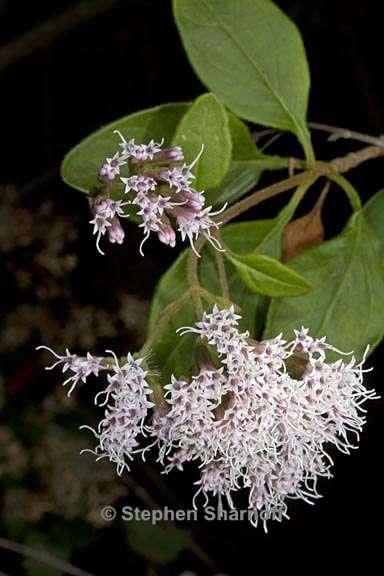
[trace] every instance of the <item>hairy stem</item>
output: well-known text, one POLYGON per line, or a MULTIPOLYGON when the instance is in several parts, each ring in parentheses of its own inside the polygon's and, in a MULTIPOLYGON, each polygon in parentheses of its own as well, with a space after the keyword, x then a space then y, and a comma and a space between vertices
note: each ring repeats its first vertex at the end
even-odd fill
MULTIPOLYGON (((215 256, 215 261, 218 272, 220 284, 222 289, 222 296, 227 299, 230 300, 229 286, 226 272, 224 259, 222 253, 217 250, 214 250, 215 256)), ((223 247, 223 243, 220 232, 221 231, 217 230, 214 235, 220 243, 223 247)))
POLYGON ((154 328, 148 336, 144 344, 138 353, 140 357, 144 356, 150 351, 152 343, 158 336, 158 330, 162 328, 170 319, 191 297, 191 292, 194 289, 190 289, 176 300, 165 307, 160 314, 154 328))
MULTIPOLYGON (((203 306, 199 289, 200 287, 200 283, 198 275, 198 266, 190 266, 190 262, 188 258, 187 265, 187 280, 189 285, 191 289, 191 294, 193 305, 198 316, 201 316, 203 312, 203 306)), ((195 257, 198 258, 197 254, 195 254, 195 257)))

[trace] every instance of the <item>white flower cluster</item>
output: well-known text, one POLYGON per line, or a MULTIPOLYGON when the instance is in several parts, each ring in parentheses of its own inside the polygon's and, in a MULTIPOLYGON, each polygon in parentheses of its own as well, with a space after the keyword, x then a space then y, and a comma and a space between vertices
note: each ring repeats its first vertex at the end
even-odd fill
POLYGON ((63 383, 63 387, 69 383, 71 384, 68 394, 69 397, 79 381, 85 383, 87 378, 92 374, 98 376, 100 370, 105 369, 104 358, 100 357, 95 357, 88 353, 86 357, 82 357, 75 354, 71 354, 67 348, 65 355, 60 356, 50 348, 46 346, 40 346, 36 348, 36 350, 45 349, 52 353, 58 360, 45 369, 48 370, 54 369, 57 366, 62 365, 62 373, 69 371, 70 375, 63 383))
POLYGON ((67 352, 64 356, 55 355, 57 360, 52 367, 59 365, 72 373, 65 383, 72 382, 70 393, 78 381, 85 381, 88 375, 108 371, 108 386, 96 396, 95 403, 106 407, 104 415, 96 430, 91 429, 99 443, 93 452, 98 459, 106 457, 116 464, 119 475, 127 468, 135 453, 142 453, 157 444, 160 460, 166 474, 173 469, 183 470, 186 463, 195 462, 199 465, 200 475, 194 500, 202 493, 207 504, 209 495, 217 497, 220 509, 226 499, 230 507, 234 507, 233 494, 241 489, 248 490, 249 506, 255 526, 261 518, 265 529, 268 520, 287 517, 287 500, 301 499, 309 503, 318 498, 317 483, 320 477, 331 478, 332 460, 326 450, 330 445, 347 454, 355 445, 365 421, 362 405, 366 400, 375 398, 375 393, 363 386, 363 361, 358 363, 351 354, 344 355, 322 339, 312 338, 304 328, 295 332, 295 338, 287 343, 281 336, 262 342, 250 341, 248 332, 240 332, 238 324, 240 319, 233 307, 220 310, 215 306, 211 313, 205 313, 196 326, 181 328, 180 333, 195 333, 213 350, 212 363, 201 366, 199 373, 188 380, 171 377, 171 383, 165 386, 164 402, 157 406, 151 401, 151 389, 141 361, 129 355, 121 364, 111 351, 112 358, 80 357, 67 352), (152 444, 140 448, 139 437, 152 436, 152 444), (350 357, 329 361, 326 356, 330 354, 350 357))
POLYGON ((212 213, 212 207, 205 207, 204 191, 197 191, 191 186, 195 177, 192 170, 200 158, 204 147, 190 165, 185 163, 182 149, 178 146, 162 149, 163 141, 157 144, 153 139, 147 144, 136 144, 133 138, 127 141, 119 131, 114 131, 119 135, 121 151, 116 152, 111 158, 107 158, 99 172, 99 178, 109 184, 118 177, 124 186, 124 192, 129 199, 127 202, 115 201, 104 195, 91 199, 91 211, 94 217, 91 221, 97 238, 97 249, 103 254, 99 246, 100 237, 106 234, 110 242, 123 243, 124 233, 118 217, 125 216, 123 206, 130 204, 138 207, 137 213, 143 222, 139 225, 144 229, 144 238, 140 247, 141 255, 143 245, 153 231, 161 242, 172 247, 176 245, 176 231, 179 232, 183 241, 187 238, 195 251, 194 242, 200 234, 204 235, 217 249, 221 251, 221 246, 211 232, 212 228, 217 228, 218 224, 212 219, 227 207, 212 213), (128 164, 130 176, 120 177, 120 168, 128 164))
POLYGON ((63 372, 69 370, 72 374, 63 384, 72 383, 68 396, 79 381, 85 382, 91 374, 98 376, 100 370, 108 371, 107 378, 108 383, 105 389, 95 395, 95 405, 105 407, 104 418, 100 421, 96 430, 88 426, 81 426, 92 431, 99 443, 94 450, 86 450, 82 452, 90 452, 95 455, 97 460, 107 458, 117 466, 117 471, 120 476, 125 468, 129 470, 129 463, 133 458, 133 453, 144 452, 145 448, 140 448, 138 438, 146 433, 148 428, 145 424, 148 412, 154 405, 150 400, 152 391, 146 379, 147 374, 141 366, 143 359, 134 359, 130 353, 122 364, 111 350, 106 351, 113 359, 92 356, 88 353, 86 357, 81 357, 70 353, 67 349, 65 355, 60 356, 51 349, 45 346, 41 346, 36 349, 45 349, 51 352, 57 359, 56 363, 46 369, 50 370, 61 364, 63 372))
POLYGON ((140 448, 138 437, 145 434, 147 428, 145 424, 149 409, 155 405, 149 400, 152 391, 146 380, 147 373, 141 368, 142 359, 136 360, 129 354, 125 363, 121 366, 112 351, 106 351, 113 355, 115 360, 112 376, 108 374, 108 387, 103 391, 98 393, 95 398, 95 403, 98 404, 98 397, 105 395, 105 400, 99 406, 106 406, 104 417, 99 424, 96 431, 88 426, 81 426, 91 430, 99 442, 94 451, 88 450, 82 451, 94 453, 96 460, 107 458, 117 466, 117 472, 120 476, 125 468, 129 471, 129 463, 135 453, 143 452, 144 448, 140 448))
POLYGON ((364 401, 374 397, 374 391, 367 391, 363 385, 363 362, 357 363, 352 356, 347 364, 341 360, 326 362, 327 351, 339 352, 322 340, 312 338, 304 328, 295 332, 295 338, 287 343, 281 336, 261 343, 249 342, 247 333, 241 333, 238 328, 239 317, 232 308, 219 310, 216 306, 211 314, 205 313, 203 319, 194 326, 182 329, 182 333, 191 332, 197 334, 215 348, 221 364, 219 368, 204 370, 189 382, 173 379, 167 389, 168 413, 155 419, 153 432, 160 446, 160 461, 166 463, 166 472, 175 467, 181 470, 187 461, 197 461, 202 469, 196 496, 202 492, 208 502, 208 495, 218 496, 220 507, 224 496, 233 507, 233 493, 243 488, 249 489, 249 507, 252 511, 255 525, 261 517, 265 527, 268 519, 287 517, 287 499, 300 498, 310 503, 318 497, 317 482, 319 477, 330 477, 331 459, 325 448, 332 444, 346 454, 354 446, 350 439, 351 434, 357 439, 365 420, 361 406, 364 401))

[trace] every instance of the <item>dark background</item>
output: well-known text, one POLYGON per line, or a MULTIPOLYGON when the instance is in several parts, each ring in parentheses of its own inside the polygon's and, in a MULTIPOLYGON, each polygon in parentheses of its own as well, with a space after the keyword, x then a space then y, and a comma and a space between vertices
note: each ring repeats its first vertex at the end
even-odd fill
MULTIPOLYGON (((15 241, 4 249, 1 266, 2 304, 6 327, 9 332, 13 313, 24 301, 56 322, 45 334, 47 344, 65 346, 65 322, 71 306, 93 306, 116 319, 113 330, 96 340, 94 352, 103 350, 105 342, 112 341, 123 350, 136 345, 142 338, 146 303, 159 277, 176 255, 156 242, 148 242, 145 260, 138 255, 139 232, 133 224, 127 226, 127 240, 123 248, 109 247, 107 258, 98 257, 88 227, 88 207, 85 197, 59 182, 58 167, 62 157, 80 139, 103 124, 135 110, 170 101, 191 100, 204 90, 185 57, 174 25, 169 0, 121 0, 105 12, 79 25, 75 20, 68 31, 35 50, 26 50, 16 61, 14 41, 46 20, 53 20, 76 3, 59 1, 49 3, 9 0, 2 6, 0 47, 2 158, 1 186, 5 204, 11 188, 17 199, 13 201, 14 215, 18 204, 29 213, 28 226, 41 234, 26 248, 39 251, 59 225, 77 260, 77 266, 70 270, 69 280, 43 268, 28 272, 39 281, 24 289, 16 278, 18 267, 26 267, 31 254, 15 241), (143 309, 135 324, 119 316, 116 294, 129 293, 143 309), (56 298, 46 292, 51 283, 66 283, 66 291, 56 298), (49 198, 54 202, 47 217, 38 210, 49 198), (74 226, 79 237, 71 239, 65 231, 74 226)), ((363 560, 367 571, 380 561, 382 534, 382 400, 369 405, 368 423, 362 436, 360 450, 349 457, 336 455, 335 478, 320 485, 324 498, 314 506, 292 502, 290 521, 270 525, 269 535, 244 523, 203 524, 183 527, 193 530, 204 555, 189 550, 181 553, 174 562, 161 567, 128 547, 121 526, 91 528, 90 537, 67 555, 70 561, 94 574, 178 574, 188 568, 204 575, 219 571, 235 576, 272 571, 350 570, 363 560)), ((277 3, 294 19, 303 34, 312 74, 309 119, 378 135, 384 132, 382 65, 382 22, 377 1, 355 2, 351 0, 281 0, 277 3)), ((32 346, 41 342, 41 328, 37 320, 24 339, 15 339, 1 351, 5 426, 11 428, 27 452, 34 450, 28 422, 21 424, 20 419, 33 410, 37 419, 32 425, 42 435, 50 433, 38 419, 46 394, 54 394, 55 378, 46 378, 32 346)), ((72 524, 52 509, 48 515, 27 519, 15 529, 7 517, 0 522, 1 532, 9 538, 30 543, 29 533, 42 537, 43 548, 55 552, 49 537, 58 526, 72 524)), ((365 201, 384 185, 382 165, 378 159, 354 171, 350 176, 365 201)), ((326 202, 327 236, 341 229, 348 215, 348 204, 337 190, 326 202)), ((330 158, 357 148, 360 144, 344 141, 329 144, 323 134, 314 134, 315 149, 319 158, 330 158)), ((31 568, 13 555, 0 549, 0 569, 11 575, 45 574, 42 568, 31 568)), ((165 481, 166 490, 189 508, 192 479, 176 473, 165 481)), ((3 236, 22 234, 25 220, 5 218, 3 236)), ((134 477, 164 505, 160 484, 143 479, 139 469, 134 477)), ((273 150, 286 155, 299 153, 292 138, 285 136, 273 150)), ((381 348, 370 358, 377 371, 369 380, 382 393, 380 373, 381 348)), ((22 480, 39 498, 41 487, 28 467, 22 480)), ((54 415, 52 421, 65 428, 85 421, 54 415)), ((257 215, 266 216, 276 212, 276 202, 260 209, 257 215)), ((16 481, 7 479, 2 485, 3 500, 16 481)), ((94 463, 89 481, 97 482, 98 468, 94 463)), ((86 390, 80 390, 80 402, 90 403, 86 390)), ((79 335, 73 345, 87 349, 79 335)), ((264 184, 279 176, 263 176, 264 184)), ((76 527, 82 531, 81 518, 77 518, 76 527)), ((136 499, 125 496, 125 505, 136 499)))

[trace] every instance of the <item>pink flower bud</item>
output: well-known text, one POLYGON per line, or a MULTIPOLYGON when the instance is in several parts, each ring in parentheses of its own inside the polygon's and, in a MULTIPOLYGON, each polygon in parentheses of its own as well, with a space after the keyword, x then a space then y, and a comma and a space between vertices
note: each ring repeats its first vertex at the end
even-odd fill
POLYGON ((165 162, 169 161, 174 162, 183 161, 184 157, 183 152, 180 146, 172 146, 174 147, 167 148, 155 155, 155 158, 157 161, 161 161, 165 162))
POLYGON ((176 206, 173 208, 172 215, 176 218, 178 222, 183 222, 187 223, 188 222, 194 222, 196 219, 196 211, 185 205, 180 205, 182 206, 176 206))
POLYGON ((122 244, 124 240, 125 234, 123 229, 118 218, 117 216, 113 217, 111 221, 111 225, 107 229, 107 233, 109 241, 112 243, 122 244))
POLYGON ((104 164, 100 170, 99 175, 100 179, 110 182, 111 181, 113 181, 117 174, 117 172, 115 168, 107 164, 104 164))
POLYGON ((182 190, 179 195, 187 202, 186 206, 194 211, 199 212, 203 208, 205 201, 203 194, 201 193, 190 190, 182 190))
POLYGON ((176 236, 175 232, 172 227, 168 224, 166 224, 162 223, 159 228, 158 235, 159 240, 163 243, 170 246, 171 247, 175 247, 176 241, 176 236))

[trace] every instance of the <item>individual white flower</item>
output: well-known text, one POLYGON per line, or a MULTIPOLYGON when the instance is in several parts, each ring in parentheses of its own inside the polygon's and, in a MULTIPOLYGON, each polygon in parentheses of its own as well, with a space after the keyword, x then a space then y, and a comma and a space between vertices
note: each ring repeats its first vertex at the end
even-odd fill
POLYGON ((107 158, 105 162, 101 168, 99 172, 99 177, 103 180, 110 182, 114 180, 116 176, 120 174, 120 167, 126 164, 126 159, 117 152, 112 158, 107 158))
POLYGON ((132 191, 144 193, 146 192, 155 190, 156 186, 156 180, 152 177, 141 175, 134 175, 127 178, 121 178, 121 180, 125 186, 125 190, 124 191, 126 194, 132 191))
POLYGON ((201 149, 194 160, 189 164, 184 164, 181 166, 176 166, 160 170, 159 175, 159 179, 165 181, 171 188, 175 188, 177 194, 184 190, 189 192, 192 181, 197 177, 193 174, 192 170, 199 161, 204 149, 204 145, 202 145, 201 149))
POLYGON ((161 151, 163 140, 159 143, 156 143, 153 139, 147 144, 135 144, 135 139, 126 140, 120 131, 116 130, 114 132, 120 137, 121 143, 119 144, 122 149, 122 155, 126 161, 128 159, 138 162, 141 162, 149 160, 152 160, 155 155, 161 151))
POLYGON ((93 234, 96 235, 96 247, 99 253, 103 255, 104 253, 100 247, 100 241, 101 237, 107 234, 109 241, 113 243, 122 243, 124 239, 124 232, 119 221, 119 217, 128 217, 124 212, 124 207, 130 203, 119 200, 114 200, 108 197, 100 196, 90 200, 90 208, 91 212, 94 217, 90 222, 93 226, 93 234))
POLYGON ((192 209, 184 206, 178 206, 174 208, 172 214, 175 216, 177 224, 177 228, 181 235, 183 242, 186 238, 189 240, 191 247, 197 256, 200 256, 195 247, 195 242, 200 235, 204 235, 214 248, 219 251, 224 251, 219 242, 212 234, 211 229, 219 229, 219 224, 215 222, 212 218, 221 213, 226 209, 227 203, 221 209, 215 212, 211 212, 212 207, 208 207, 198 211, 192 209))

